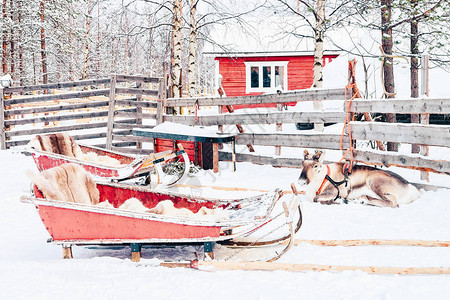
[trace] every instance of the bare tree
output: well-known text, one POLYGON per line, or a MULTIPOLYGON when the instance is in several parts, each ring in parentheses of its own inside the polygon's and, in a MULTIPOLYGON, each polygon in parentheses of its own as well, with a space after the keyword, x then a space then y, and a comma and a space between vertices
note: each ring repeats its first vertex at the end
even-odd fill
POLYGON ((171 87, 172 97, 177 98, 181 97, 181 90, 182 84, 181 79, 181 65, 182 47, 181 43, 182 15, 182 0, 173 0, 173 21, 172 44, 173 44, 172 51, 172 58, 173 56, 172 64, 171 81, 172 79, 171 87))
POLYGON ((87 8, 85 24, 85 33, 84 42, 83 61, 83 65, 81 75, 82 73, 81 77, 83 80, 87 78, 87 71, 89 59, 90 48, 89 44, 92 18, 92 13, 94 6, 94 1, 92 0, 88 0, 87 4, 87 8))
POLYGON ((195 95, 196 93, 195 79, 196 77, 195 69, 196 63, 197 39, 197 22, 196 18, 197 6, 199 0, 190 0, 190 21, 189 26, 190 24, 189 46, 188 67, 188 90, 191 97, 195 95))
POLYGON ((44 84, 48 84, 47 63, 46 45, 45 40, 45 28, 44 24, 45 18, 45 0, 41 0, 40 5, 40 10, 41 28, 40 33, 41 33, 40 37, 41 49, 41 57, 42 77, 42 81, 44 84))
MULTIPOLYGON (((4 28, 2 30, 2 71, 4 75, 8 72, 7 63, 7 50, 8 38, 7 34, 8 34, 7 30, 4 28)), ((7 16, 7 0, 3 0, 2 7, 2 19, 3 17, 2 23, 6 22, 7 16)), ((2 27, 7 27, 5 25, 5 24, 2 24, 2 27)))

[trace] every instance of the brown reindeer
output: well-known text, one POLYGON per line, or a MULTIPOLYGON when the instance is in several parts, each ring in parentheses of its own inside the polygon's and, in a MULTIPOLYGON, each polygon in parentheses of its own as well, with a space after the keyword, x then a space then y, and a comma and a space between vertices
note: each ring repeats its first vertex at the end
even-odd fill
POLYGON ((317 152, 311 156, 305 149, 302 165, 302 171, 299 178, 299 184, 303 185, 307 185, 306 194, 307 199, 313 202, 318 202, 324 204, 337 204, 344 200, 358 200, 369 205, 385 207, 397 207, 401 204, 407 204, 417 199, 422 194, 419 190, 402 177, 392 172, 378 169, 373 167, 360 165, 353 166, 351 173, 345 174, 344 169, 344 163, 339 163, 323 164, 320 160, 322 152, 317 152))

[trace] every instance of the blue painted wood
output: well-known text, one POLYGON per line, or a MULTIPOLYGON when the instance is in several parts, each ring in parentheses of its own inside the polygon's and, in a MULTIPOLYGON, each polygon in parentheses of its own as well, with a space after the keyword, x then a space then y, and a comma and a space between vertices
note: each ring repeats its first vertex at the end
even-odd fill
POLYGON ((196 135, 190 135, 178 134, 163 132, 158 132, 153 129, 152 131, 148 130, 137 129, 133 129, 132 133, 136 136, 146 137, 153 138, 159 138, 175 140, 191 141, 195 142, 214 143, 226 143, 230 142, 235 141, 236 135, 228 134, 220 134, 218 133, 214 135, 210 134, 204 136, 196 135))
POLYGON ((209 253, 212 252, 215 244, 214 242, 204 242, 204 251, 205 253, 209 253))
POLYGON ((139 243, 132 243, 130 244, 131 252, 140 252, 141 250, 142 245, 139 243))

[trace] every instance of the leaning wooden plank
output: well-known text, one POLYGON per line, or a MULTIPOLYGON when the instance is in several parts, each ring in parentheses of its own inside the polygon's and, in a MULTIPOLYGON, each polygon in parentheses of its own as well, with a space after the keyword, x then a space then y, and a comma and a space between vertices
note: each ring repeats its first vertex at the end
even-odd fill
POLYGON ((368 239, 346 240, 303 240, 296 239, 294 242, 294 246, 297 246, 301 244, 311 244, 321 246, 346 246, 344 247, 353 246, 370 246, 374 245, 385 246, 410 246, 433 247, 450 247, 450 241, 428 240, 411 240, 397 239, 393 240, 385 239, 368 239))
POLYGON ((157 96, 158 95, 158 91, 154 90, 150 90, 141 88, 128 88, 116 87, 116 93, 121 94, 143 95, 145 95, 157 96))
POLYGON ((415 154, 405 155, 397 153, 393 154, 368 151, 355 150, 353 154, 355 162, 359 162, 389 167, 392 166, 401 167, 405 167, 418 170, 424 171, 428 171, 436 173, 450 173, 450 161, 444 160, 434 160, 430 158, 415 154))
MULTIPOLYGON (((296 134, 254 133, 244 133, 238 135, 236 142, 237 144, 244 145, 248 144, 266 146, 275 146, 296 147, 320 149, 339 149, 339 144, 341 136, 340 134, 304 134, 302 133, 296 134)), ((348 136, 344 136, 343 145, 344 148, 348 148, 349 145, 348 136)))
POLYGON ((71 87, 85 86, 94 85, 109 84, 110 80, 109 78, 105 78, 101 79, 93 79, 77 81, 73 81, 54 83, 48 84, 34 85, 26 86, 12 87, 4 90, 8 93, 18 93, 22 92, 38 90, 52 89, 73 88, 71 87))
POLYGON ((450 99, 440 99, 437 98, 433 99, 406 99, 384 100, 353 100, 350 106, 350 111, 357 113, 363 112, 384 113, 407 113, 405 114, 420 113, 445 114, 450 114, 450 99))
POLYGON ((104 107, 108 106, 108 101, 96 101, 92 102, 75 104, 59 105, 54 105, 48 104, 48 106, 43 107, 39 107, 20 109, 11 109, 6 111, 5 115, 8 116, 27 114, 41 113, 46 112, 51 112, 69 110, 73 110, 89 108, 100 107, 104 107))
POLYGON ((197 268, 201 270, 240 270, 263 271, 286 271, 295 272, 318 271, 338 272, 347 271, 360 271, 373 274, 388 274, 411 275, 417 274, 426 275, 431 274, 450 274, 450 268, 436 267, 400 267, 356 266, 332 265, 306 264, 294 264, 269 262, 249 261, 236 262, 228 261, 194 261, 196 262, 184 263, 161 263, 161 266, 174 268, 175 267, 197 268))
POLYGON ((335 89, 311 89, 291 91, 280 94, 276 93, 250 96, 222 97, 212 97, 180 98, 171 98, 166 100, 165 107, 194 106, 198 104, 199 106, 236 105, 262 104, 273 103, 280 103, 304 101, 319 100, 335 100, 337 99, 344 100, 345 96, 345 88, 339 88, 335 89))
POLYGON ((367 122, 350 122, 353 138, 357 140, 379 140, 393 142, 417 144, 450 147, 450 126, 438 125, 405 124, 395 123, 367 122))
MULTIPOLYGON (((235 123, 239 133, 244 133, 244 129, 243 129, 242 125, 238 124, 238 122, 235 123)), ((231 105, 227 105, 226 108, 229 113, 233 113, 235 112, 232 106, 231 105)), ((251 144, 247 144, 247 148, 248 148, 250 152, 255 152, 254 148, 253 147, 251 144)), ((222 115, 220 110, 219 114, 222 115)), ((221 124, 220 126, 222 126, 221 124)))
POLYGON ((247 125, 256 124, 296 123, 303 123, 326 122, 333 123, 342 122, 345 118, 345 112, 329 112, 323 112, 319 113, 315 112, 275 112, 261 113, 243 114, 239 113, 233 114, 223 114, 203 116, 198 116, 196 121, 196 116, 164 116, 164 121, 179 123, 187 125, 209 126, 222 125, 228 125, 243 124, 247 125))
POLYGON ((83 91, 73 92, 69 92, 61 94, 53 94, 34 96, 26 96, 18 98, 14 98, 5 101, 6 105, 7 105, 36 102, 51 101, 58 100, 73 99, 89 97, 96 96, 105 96, 109 94, 109 89, 99 89, 95 90, 83 91))

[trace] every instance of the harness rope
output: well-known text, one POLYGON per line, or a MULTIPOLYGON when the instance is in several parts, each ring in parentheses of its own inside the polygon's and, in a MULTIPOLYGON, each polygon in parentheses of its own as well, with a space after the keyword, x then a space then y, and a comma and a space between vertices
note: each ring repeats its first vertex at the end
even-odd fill
POLYGON ((324 185, 327 180, 337 189, 337 196, 332 200, 334 201, 340 197, 340 195, 339 186, 345 183, 345 186, 347 186, 348 180, 348 174, 345 174, 344 172, 344 180, 338 182, 333 180, 329 175, 330 175, 330 169, 328 165, 326 165, 327 169, 327 173, 322 182, 322 183, 316 193, 316 195, 320 195, 321 192, 324 185))

